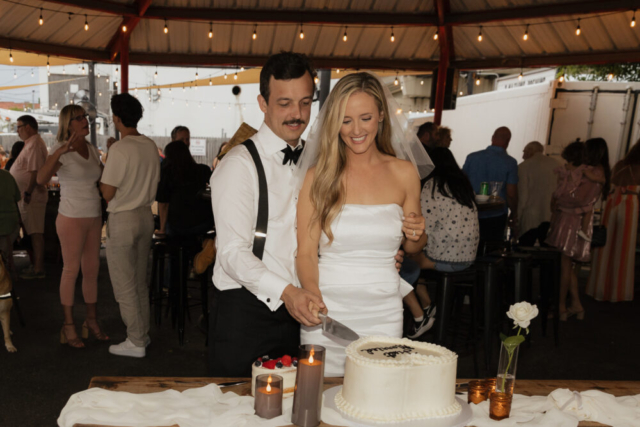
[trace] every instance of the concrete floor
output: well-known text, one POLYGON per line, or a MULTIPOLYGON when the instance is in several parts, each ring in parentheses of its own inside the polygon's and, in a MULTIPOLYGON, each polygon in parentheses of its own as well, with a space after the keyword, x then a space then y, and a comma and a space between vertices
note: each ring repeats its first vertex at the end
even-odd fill
MULTIPOLYGON (((15 284, 23 314, 27 322, 26 327, 20 327, 15 310, 12 316, 13 341, 19 352, 10 354, 0 347, 0 427, 35 426, 55 426, 58 415, 71 395, 87 388, 91 377, 99 376, 206 376, 205 337, 198 327, 199 307, 192 308, 192 322, 187 324, 185 346, 178 346, 177 330, 172 329, 170 319, 164 319, 160 326, 152 325, 150 336, 152 340, 145 359, 138 359, 113 356, 108 353, 108 344, 89 339, 84 349, 75 349, 59 343, 59 336, 62 320, 58 289, 62 264, 48 263, 46 280, 22 281, 15 284)), ((640 325, 640 302, 604 303, 585 297, 583 303, 587 311, 584 322, 573 319, 561 324, 559 347, 554 346, 551 330, 546 338, 541 335, 539 321, 534 321, 531 334, 531 345, 520 350, 517 377, 524 379, 573 379, 640 380, 638 357, 640 346, 637 329, 640 325)), ((125 332, 111 288, 105 258, 103 253, 100 273, 99 294, 99 314, 103 327, 115 343, 125 340, 125 332)), ((458 378, 474 377, 471 351, 463 345, 457 345, 452 349, 459 352, 458 378)), ((76 289, 76 322, 79 328, 84 318, 84 308, 80 285, 76 289)), ((26 257, 15 257, 18 270, 27 265, 26 257)), ((482 370, 479 375, 488 376, 492 373, 482 370)), ((428 334, 423 338, 428 341, 432 336, 428 334)), ((197 287, 192 292, 198 294, 197 287)))

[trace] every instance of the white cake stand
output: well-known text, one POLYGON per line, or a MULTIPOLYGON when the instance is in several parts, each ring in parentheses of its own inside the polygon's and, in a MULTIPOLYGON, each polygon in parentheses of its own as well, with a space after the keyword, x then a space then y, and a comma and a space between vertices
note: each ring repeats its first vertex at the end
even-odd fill
POLYGON ((325 405, 334 410, 343 418, 345 425, 355 427, 370 427, 368 426, 382 427, 464 427, 472 416, 472 411, 467 402, 456 396, 456 399, 463 409, 458 415, 454 416, 438 418, 415 420, 391 423, 369 422, 351 417, 340 410, 335 403, 335 397, 342 388, 341 385, 326 390, 323 394, 325 405))

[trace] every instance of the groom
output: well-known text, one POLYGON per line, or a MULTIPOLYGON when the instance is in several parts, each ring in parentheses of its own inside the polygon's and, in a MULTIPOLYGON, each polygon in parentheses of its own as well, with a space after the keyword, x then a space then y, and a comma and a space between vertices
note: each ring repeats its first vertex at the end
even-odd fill
POLYGON ((300 139, 309 122, 315 87, 314 80, 316 73, 308 58, 301 54, 284 52, 270 57, 261 71, 259 105, 264 115, 264 122, 257 133, 251 139, 255 148, 253 155, 246 143, 233 148, 215 170, 211 178, 212 203, 217 233, 217 258, 214 269, 213 281, 217 289, 210 317, 209 340, 209 374, 218 377, 247 377, 251 375, 251 364, 260 356, 278 357, 286 354, 297 357, 300 340, 300 323, 311 327, 321 322, 309 309, 310 301, 324 309, 321 297, 295 286, 295 258, 297 243, 295 226, 297 195, 294 176, 295 164, 302 150, 300 139), (268 218, 266 233, 256 232, 259 207, 266 208, 261 197, 258 162, 262 167, 266 181, 268 218), (253 245, 261 238, 265 235, 267 241, 253 245), (263 251, 257 249, 264 243, 263 251))

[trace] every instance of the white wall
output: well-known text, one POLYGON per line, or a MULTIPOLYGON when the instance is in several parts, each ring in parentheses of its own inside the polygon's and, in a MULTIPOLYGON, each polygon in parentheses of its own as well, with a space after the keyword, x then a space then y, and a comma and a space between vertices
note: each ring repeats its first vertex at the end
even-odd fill
POLYGON ((442 125, 452 129, 452 140, 451 149, 461 168, 469 153, 484 149, 491 144, 491 136, 497 127, 506 126, 512 131, 512 138, 507 152, 519 162, 522 162, 522 151, 527 143, 535 140, 545 143, 549 119, 549 104, 552 91, 550 83, 535 85, 528 87, 492 92, 469 96, 458 97, 455 110, 443 111, 442 125))

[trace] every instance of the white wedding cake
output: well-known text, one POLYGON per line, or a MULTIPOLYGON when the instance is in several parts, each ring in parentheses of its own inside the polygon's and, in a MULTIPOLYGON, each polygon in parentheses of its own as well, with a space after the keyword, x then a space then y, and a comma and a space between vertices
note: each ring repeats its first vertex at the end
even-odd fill
POLYGON ((457 415, 462 409, 455 397, 457 355, 444 347, 428 343, 412 341, 408 339, 373 336, 362 338, 350 344, 346 349, 347 354, 343 387, 341 391, 336 395, 335 402, 340 411, 351 417, 376 422, 388 423, 427 418, 445 417, 457 415))

